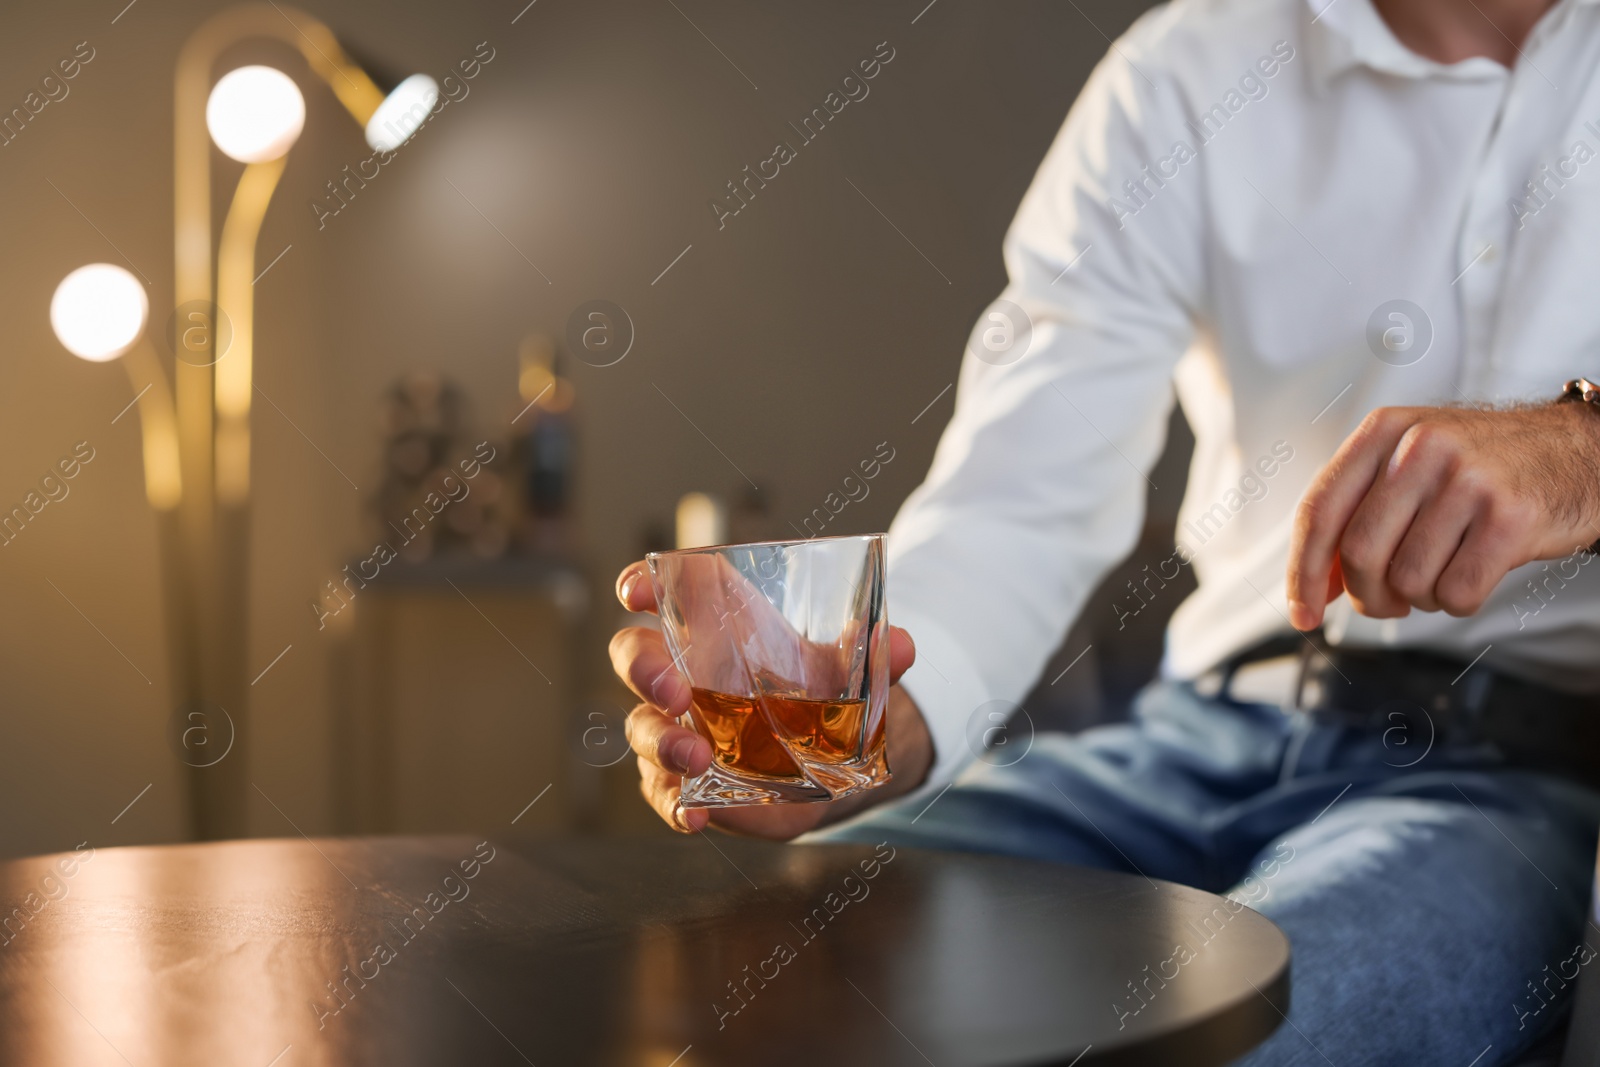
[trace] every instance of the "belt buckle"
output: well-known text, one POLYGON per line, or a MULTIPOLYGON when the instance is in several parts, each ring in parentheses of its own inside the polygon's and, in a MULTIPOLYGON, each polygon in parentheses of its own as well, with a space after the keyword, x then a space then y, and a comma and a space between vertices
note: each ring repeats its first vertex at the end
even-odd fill
MULTIPOLYGON (((1322 712, 1328 719, 1381 732, 1386 745, 1402 745, 1423 735, 1414 729, 1415 712, 1422 712, 1429 750, 1435 741, 1457 744, 1473 744, 1482 740, 1495 671, 1473 663, 1446 686, 1411 696, 1394 687, 1395 695, 1369 709, 1341 707, 1328 690, 1328 672, 1317 669, 1312 656, 1320 656, 1329 669, 1343 676, 1343 671, 1331 660, 1318 639, 1320 631, 1308 632, 1294 693, 1294 710, 1314 719, 1322 712)), ((1385 669, 1399 673, 1408 669, 1402 659, 1385 669)))
POLYGON ((1332 666, 1321 646, 1321 628, 1303 633, 1304 642, 1299 651, 1299 667, 1292 694, 1291 709, 1309 719, 1313 717, 1315 712, 1323 707, 1323 702, 1328 695, 1323 682, 1312 674, 1312 655, 1321 655, 1325 662, 1332 666))

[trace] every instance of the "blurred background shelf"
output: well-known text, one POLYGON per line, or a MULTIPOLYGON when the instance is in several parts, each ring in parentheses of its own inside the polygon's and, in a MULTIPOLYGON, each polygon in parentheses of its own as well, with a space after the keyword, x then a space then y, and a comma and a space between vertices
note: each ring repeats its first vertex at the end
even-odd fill
POLYGON ((462 833, 511 822, 527 830, 570 828, 578 815, 567 782, 572 714, 583 688, 578 653, 589 597, 582 575, 570 565, 539 560, 436 559, 415 565, 393 564, 360 593, 334 678, 333 794, 340 833, 462 833))

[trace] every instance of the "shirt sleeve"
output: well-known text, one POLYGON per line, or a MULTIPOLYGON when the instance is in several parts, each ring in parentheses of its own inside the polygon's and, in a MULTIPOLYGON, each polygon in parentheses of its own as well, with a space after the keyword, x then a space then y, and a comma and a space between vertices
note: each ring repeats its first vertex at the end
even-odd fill
POLYGON ((1003 250, 1010 283, 973 330, 959 375, 955 409, 924 482, 906 501, 890 529, 888 585, 891 621, 912 633, 919 655, 902 682, 925 716, 933 737, 936 763, 920 793, 939 791, 979 751, 988 713, 1023 698, 1098 581, 1135 543, 1143 518, 1149 471, 1160 454, 1173 398, 1172 370, 1191 342, 1201 282, 1201 168, 1177 150, 1179 141, 1192 146, 1179 93, 1141 42, 1138 24, 1096 68, 1042 164, 1007 234, 1003 250))

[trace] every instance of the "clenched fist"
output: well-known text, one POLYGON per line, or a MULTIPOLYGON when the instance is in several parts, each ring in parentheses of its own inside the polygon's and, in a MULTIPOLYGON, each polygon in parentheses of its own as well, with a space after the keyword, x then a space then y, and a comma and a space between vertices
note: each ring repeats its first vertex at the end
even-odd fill
POLYGON ((1287 571, 1291 624, 1303 630, 1320 625, 1327 604, 1345 591, 1361 614, 1378 618, 1402 617, 1415 608, 1464 616, 1476 612, 1507 572, 1530 561, 1563 557, 1600 539, 1600 412, 1587 403, 1565 402, 1503 410, 1456 408, 1383 408, 1369 415, 1320 472, 1298 508, 1287 571))

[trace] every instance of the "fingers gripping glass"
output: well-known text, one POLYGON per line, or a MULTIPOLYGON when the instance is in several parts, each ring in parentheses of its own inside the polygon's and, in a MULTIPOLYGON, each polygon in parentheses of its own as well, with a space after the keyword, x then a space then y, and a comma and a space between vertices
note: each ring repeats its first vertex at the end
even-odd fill
POLYGON ((884 542, 882 534, 693 549, 651 554, 647 559, 669 653, 692 689, 693 704, 683 723, 710 741, 714 757, 706 773, 683 780, 682 803, 686 808, 830 800, 888 782, 884 727, 889 678, 889 634, 884 603, 884 542))

